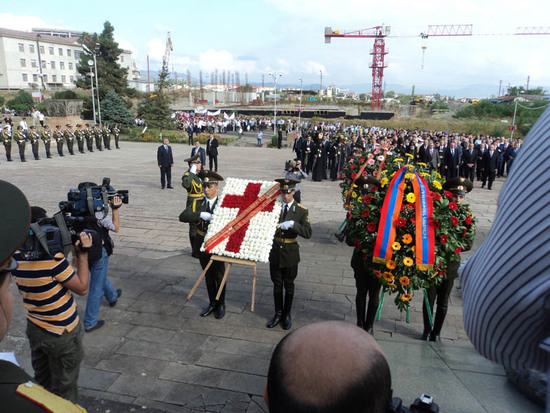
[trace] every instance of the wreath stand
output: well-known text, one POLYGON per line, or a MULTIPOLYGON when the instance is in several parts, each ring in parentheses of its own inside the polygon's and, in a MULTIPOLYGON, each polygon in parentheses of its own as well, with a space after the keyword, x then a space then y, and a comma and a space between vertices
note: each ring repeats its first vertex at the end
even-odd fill
POLYGON ((216 299, 219 300, 222 291, 225 285, 232 264, 237 264, 249 266, 253 266, 253 284, 252 293, 251 308, 251 312, 254 312, 255 298, 256 285, 257 267, 257 263, 253 261, 220 256, 218 255, 212 255, 209 262, 200 275, 187 297, 187 300, 190 300, 197 288, 203 278, 213 262, 216 261, 227 262, 228 266, 226 267, 222 281, 217 293, 216 299))

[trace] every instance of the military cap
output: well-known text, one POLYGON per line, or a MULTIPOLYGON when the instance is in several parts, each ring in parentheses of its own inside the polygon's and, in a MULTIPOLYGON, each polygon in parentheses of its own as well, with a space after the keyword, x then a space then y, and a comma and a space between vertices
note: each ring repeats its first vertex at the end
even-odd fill
POLYGON ((85 123, 85 126, 88 127, 91 125, 89 123, 85 123))
POLYGON ((467 179, 462 177, 457 177, 447 180, 443 185, 443 189, 459 195, 464 195, 470 192, 473 188, 473 183, 467 179))
POLYGON ((281 179, 278 179, 274 180, 280 184, 280 186, 281 192, 287 194, 291 192, 295 189, 296 185, 300 181, 293 179, 279 178, 281 179))
POLYGON ((36 129, 36 127, 34 126, 30 126, 30 129, 36 129))
POLYGON ((76 124, 76 127, 82 127, 82 125, 80 124, 76 124))
POLYGON ((0 226, 2 229, 2 237, 0 237, 0 270, 12 270, 16 268, 16 263, 11 258, 13 254, 19 247, 28 235, 31 215, 29 204, 24 194, 16 187, 12 184, 6 181, 0 180, 0 226))
POLYGON ((61 128, 61 125, 56 125, 57 130, 58 129, 61 128))
POLYGON ((354 183, 357 186, 362 190, 368 190, 375 186, 380 188, 381 184, 377 179, 372 176, 368 175, 369 176, 361 176, 356 179, 354 183))
POLYGON ((49 126, 48 125, 44 125, 43 129, 44 128, 45 129, 49 129, 49 126))
POLYGON ((2 128, 4 129, 8 129, 11 127, 8 125, 6 125, 2 128))
POLYGON ((194 155, 194 156, 184 159, 184 162, 193 163, 201 163, 200 159, 200 155, 198 154, 194 155))
POLYGON ((205 185, 212 184, 218 184, 219 181, 223 181, 224 180, 222 176, 215 172, 210 170, 201 170, 198 175, 199 177, 205 185))
POLYGON ((70 124, 66 124, 66 128, 67 127, 71 128, 73 126, 70 124))

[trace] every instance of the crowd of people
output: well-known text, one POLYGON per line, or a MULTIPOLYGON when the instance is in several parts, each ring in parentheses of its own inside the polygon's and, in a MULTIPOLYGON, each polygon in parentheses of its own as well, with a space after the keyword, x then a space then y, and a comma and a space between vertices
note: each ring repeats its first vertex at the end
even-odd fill
POLYGON ((119 144, 120 130, 118 124, 109 125, 105 123, 92 125, 88 123, 82 124, 76 124, 76 128, 71 124, 66 124, 64 129, 61 125, 56 125, 53 132, 47 124, 42 124, 40 131, 34 124, 29 126, 25 116, 16 126, 10 117, 6 116, 0 132, 0 140, 4 147, 7 162, 12 162, 12 142, 17 145, 20 161, 27 162, 26 153, 28 143, 35 161, 40 160, 41 150, 41 140, 47 158, 52 158, 52 145, 56 147, 58 156, 65 156, 64 150, 65 144, 69 155, 75 155, 76 151, 83 154, 87 151, 94 152, 94 146, 97 151, 111 150, 111 137, 113 137, 116 150, 120 148, 119 144))

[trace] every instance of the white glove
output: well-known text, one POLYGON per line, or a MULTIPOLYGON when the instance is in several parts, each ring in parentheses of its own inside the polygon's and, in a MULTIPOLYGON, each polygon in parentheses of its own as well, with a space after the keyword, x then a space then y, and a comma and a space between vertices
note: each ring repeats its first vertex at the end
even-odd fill
POLYGON ((210 221, 212 218, 212 214, 208 212, 201 212, 200 214, 200 218, 205 221, 210 221))
POLYGON ((293 219, 288 221, 285 221, 280 224, 280 229, 285 230, 287 230, 293 227, 294 223, 293 219))
POLYGON ((192 165, 189 170, 190 172, 195 174, 197 170, 197 166, 196 164, 192 164, 192 165))

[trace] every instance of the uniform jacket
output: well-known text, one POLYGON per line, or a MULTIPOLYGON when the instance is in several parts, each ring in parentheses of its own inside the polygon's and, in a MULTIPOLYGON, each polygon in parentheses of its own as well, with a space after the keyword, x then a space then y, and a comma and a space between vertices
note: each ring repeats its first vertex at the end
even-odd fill
MULTIPOLYGON (((308 239, 312 236, 312 231, 309 219, 309 214, 306 207, 294 201, 291 206, 284 220, 285 221, 294 220, 294 226, 288 230, 277 229, 271 251, 269 260, 270 264, 279 268, 285 268, 292 267, 298 264, 300 260, 299 249, 299 244, 295 242, 288 243, 281 240, 286 240, 295 239, 298 235, 304 238, 308 239)), ((281 213, 279 223, 283 222, 281 213)))
POLYGON ((203 195, 202 180, 194 173, 187 170, 182 177, 182 185, 188 193, 188 196, 186 204, 186 208, 189 208, 195 200, 200 199, 203 195))
POLYGON ((165 149, 164 145, 160 145, 158 148, 157 153, 157 161, 159 166, 165 167, 169 167, 174 163, 173 159, 172 150, 170 145, 168 145, 168 150, 165 149))
POLYGON ((44 142, 45 143, 49 143, 51 140, 51 132, 49 131, 44 130, 41 134, 41 137, 44 142))

